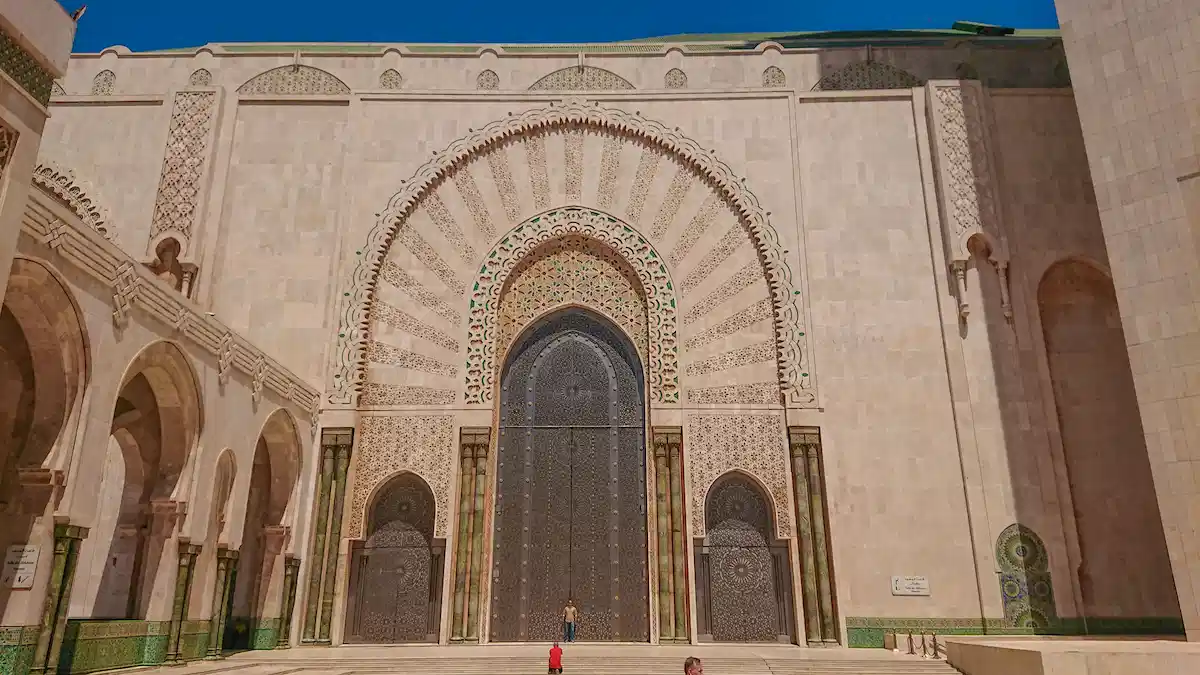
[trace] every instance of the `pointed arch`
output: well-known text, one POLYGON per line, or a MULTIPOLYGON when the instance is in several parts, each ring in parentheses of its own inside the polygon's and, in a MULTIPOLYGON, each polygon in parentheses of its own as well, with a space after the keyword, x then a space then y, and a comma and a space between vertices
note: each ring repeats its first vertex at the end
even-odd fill
POLYGON ((110 211, 97 196, 97 191, 92 183, 78 176, 76 172, 51 158, 42 158, 34 169, 32 179, 34 184, 50 194, 60 203, 66 207, 87 225, 107 239, 112 240, 112 234, 109 229, 110 219, 110 211))
POLYGON ((549 91, 594 91, 617 90, 631 90, 635 88, 630 82, 613 72, 605 69, 585 65, 583 66, 571 66, 554 71, 544 76, 535 82, 528 89, 532 91, 540 90, 549 91))
MULTIPOLYGON (((412 215, 444 181, 460 177, 455 172, 473 160, 517 138, 562 129, 579 129, 631 139, 678 162, 680 172, 690 172, 713 193, 714 204, 727 205, 744 237, 748 237, 758 260, 754 264, 766 285, 765 311, 771 319, 780 372, 779 380, 787 401, 794 405, 813 405, 816 401, 815 385, 808 372, 804 347, 805 335, 798 295, 785 254, 767 214, 741 178, 713 154, 679 132, 636 114, 577 101, 516 114, 492 123, 455 142, 420 168, 390 201, 367 238, 366 245, 356 253, 358 262, 343 291, 343 302, 327 397, 329 405, 354 407, 363 388, 372 305, 381 271, 393 241, 412 215)), ((446 343, 455 353, 458 345, 446 343)))
POLYGON ((327 71, 310 66, 296 64, 281 66, 261 73, 248 80, 237 89, 238 95, 260 95, 265 94, 288 95, 344 95, 350 93, 350 88, 340 79, 327 71))
POLYGON ((294 508, 292 497, 302 469, 303 456, 301 440, 296 421, 291 412, 282 407, 277 409, 266 418, 256 440, 256 455, 260 448, 266 451, 270 478, 267 502, 266 524, 273 526, 285 525, 294 508))
POLYGON ((922 86, 921 79, 904 70, 894 66, 876 61, 857 61, 849 64, 837 71, 821 78, 813 88, 813 91, 842 91, 865 90, 906 89, 922 86))

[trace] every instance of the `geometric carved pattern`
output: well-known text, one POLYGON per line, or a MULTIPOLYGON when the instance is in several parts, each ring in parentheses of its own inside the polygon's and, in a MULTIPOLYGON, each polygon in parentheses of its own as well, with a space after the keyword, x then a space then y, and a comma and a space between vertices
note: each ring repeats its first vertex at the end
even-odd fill
POLYGON ((646 305, 636 272, 614 251, 592 239, 576 235, 570 235, 544 243, 524 259, 510 275, 510 280, 502 296, 499 317, 499 330, 495 338, 498 360, 503 361, 511 341, 529 324, 555 308, 570 304, 585 306, 598 311, 622 328, 633 341, 643 361, 647 350, 646 305))
POLYGON ((0 179, 2 179, 15 151, 19 137, 19 133, 0 120, 0 179))
POLYGON ((114 91, 115 79, 115 73, 110 70, 103 70, 94 77, 91 90, 91 95, 96 96, 103 96, 112 95, 114 91))
POLYGON ((484 90, 496 90, 499 86, 499 76, 492 70, 488 69, 481 72, 477 77, 477 89, 484 90))
POLYGON ((1047 551, 1040 537, 1031 529, 1019 524, 1011 524, 997 538, 996 550, 1005 619, 1007 626, 1019 628, 1031 628, 1037 631, 1043 631, 1057 622, 1057 617, 1047 551))
POLYGON ((269 94, 282 95, 343 95, 351 93, 349 87, 334 75, 317 68, 297 64, 278 67, 256 75, 238 88, 237 93, 243 95, 269 94))
POLYGON ((529 90, 570 91, 588 91, 629 90, 634 89, 633 85, 623 78, 610 71, 590 66, 571 66, 553 72, 543 77, 530 86, 529 90))
POLYGON ((934 87, 934 143, 943 184, 946 188, 942 197, 944 220, 953 228, 947 233, 952 249, 952 260, 969 260, 968 241, 977 234, 987 234, 995 220, 996 204, 992 184, 993 180, 988 151, 981 87, 976 81, 934 87))
POLYGON ((384 89, 393 90, 400 89, 403 81, 402 76, 394 69, 387 69, 380 75, 379 82, 379 88, 384 89))
POLYGON ((215 92, 179 92, 175 97, 163 164, 151 227, 151 239, 162 232, 175 232, 189 238, 197 210, 203 173, 206 163, 206 152, 216 96, 215 92))
POLYGON ((112 239, 107 226, 110 216, 108 210, 94 199, 95 190, 90 184, 79 179, 72 170, 66 168, 49 159, 43 159, 35 168, 33 174, 33 183, 51 193, 87 225, 98 232, 106 239, 112 239))
POLYGON ((712 325, 704 331, 691 337, 684 343, 685 352, 692 352, 713 341, 729 336, 757 323, 771 318, 771 307, 769 298, 764 298, 747 308, 743 309, 717 324, 712 325))
POLYGON ((921 79, 897 67, 874 61, 861 61, 852 63, 835 72, 820 79, 812 91, 846 91, 869 90, 909 89, 923 85, 921 79))
POLYGON ((686 74, 678 68, 673 68, 666 73, 664 80, 664 84, 667 89, 682 89, 687 88, 688 82, 686 74))
POLYGON ((54 75, 4 29, 0 27, 0 71, 4 72, 31 96, 44 106, 48 104, 54 82, 54 75))
POLYGON ((437 406, 452 405, 456 399, 456 392, 452 390, 409 385, 396 385, 383 383, 369 382, 365 385, 361 400, 361 406, 388 406, 411 405, 437 406))
POLYGON ((580 234, 598 241, 619 253, 636 272, 647 304, 649 348, 649 375, 652 401, 664 403, 678 402, 676 303, 667 271, 661 257, 636 231, 613 218, 595 211, 573 207, 549 212, 531 219, 513 229, 483 261, 472 296, 466 372, 467 376, 466 399, 468 403, 485 404, 492 402, 499 360, 496 340, 490 338, 497 334, 497 312, 502 303, 502 293, 513 270, 532 251, 544 242, 568 235, 580 234))
POLYGON ((451 488, 457 460, 453 446, 454 420, 452 416, 439 415, 421 416, 364 416, 359 423, 359 446, 355 459, 355 470, 348 538, 363 538, 365 513, 370 497, 377 487, 401 471, 411 471, 425 480, 434 494, 437 509, 433 536, 446 537, 451 488))
POLYGON ((780 68, 772 65, 766 68, 762 74, 762 86, 765 88, 781 88, 786 87, 786 76, 780 68))
POLYGON ((65 96, 66 92, 58 82, 53 82, 51 89, 51 96, 65 96))
POLYGON ((728 385, 713 387, 687 389, 687 400, 689 404, 702 405, 759 404, 779 405, 780 397, 778 384, 774 382, 756 383, 728 385))
POLYGON ((683 325, 689 325, 697 321, 730 298, 752 285, 757 280, 761 278, 761 266, 758 261, 751 261, 729 277, 722 285, 699 301, 692 305, 683 318, 683 325))
MULTIPOLYGON (((505 203, 502 218, 493 213, 490 220, 502 222, 510 210, 532 209, 532 174, 523 172, 524 186, 516 185, 512 171, 496 171, 508 168, 509 161, 525 158, 528 152, 509 152, 510 145, 522 145, 529 136, 579 131, 604 137, 597 189, 597 202, 613 204, 618 144, 612 138, 644 147, 643 155, 657 155, 688 166, 695 176, 720 196, 753 244, 769 294, 768 315, 772 320, 779 357, 779 380, 787 402, 792 405, 815 405, 816 398, 804 356, 804 330, 797 294, 782 248, 763 208, 738 176, 716 156, 677 131, 633 113, 570 99, 563 103, 507 116, 469 133, 429 160, 401 187, 378 218, 359 254, 357 265, 346 282, 327 400, 333 406, 354 406, 364 385, 366 344, 369 340, 371 317, 369 312, 381 271, 393 240, 426 195, 452 183, 457 188, 478 226, 491 206, 485 207, 474 184, 490 173, 495 191, 505 203), (530 207, 520 206, 512 192, 523 191, 530 207), (468 166, 485 158, 493 171, 468 166)), ((469 312, 495 313, 500 295, 496 288, 490 307, 471 306, 469 312)), ((492 394, 480 381, 477 391, 467 397, 481 403, 492 394)), ((493 378, 494 358, 488 357, 488 368, 467 376, 493 378)), ((616 249, 636 267, 640 250, 616 249)), ((656 299, 648 296, 650 322, 657 322, 662 314, 653 308, 656 299)), ((642 280, 646 294, 651 297, 655 286, 642 280)), ((650 350, 658 345, 650 325, 650 350)), ((472 344, 468 348, 477 352, 490 347, 472 344)), ((503 239, 496 254, 512 245, 503 239)), ((491 265, 485 265, 489 280, 495 277, 491 265)), ((663 261, 656 251, 656 268, 663 261)), ((628 204, 636 198, 632 187, 628 204)), ((473 298, 464 298, 463 305, 469 305, 473 298)), ((675 306, 667 306, 674 319, 675 306)), ((623 232, 627 226, 612 225, 623 232)), ((677 390, 668 400, 677 400, 677 390)), ((526 215, 509 221, 520 222, 526 215)))
POLYGON ((191 87, 208 87, 212 85, 212 75, 210 71, 201 67, 190 74, 188 85, 191 87))
POLYGON ((688 376, 698 376, 705 375, 750 364, 766 362, 776 359, 775 346, 772 341, 766 341, 719 354, 690 364, 686 367, 685 372, 688 376))
MULTIPOLYGON (((781 416, 777 414, 693 414, 688 417, 686 433, 690 439, 688 446, 691 454, 689 466, 692 514, 703 514, 709 489, 718 478, 730 471, 741 471, 755 478, 767 489, 775 511, 776 539, 791 539, 792 524, 788 459, 781 416)), ((705 518, 693 517, 693 534, 696 538, 705 536, 705 518)))

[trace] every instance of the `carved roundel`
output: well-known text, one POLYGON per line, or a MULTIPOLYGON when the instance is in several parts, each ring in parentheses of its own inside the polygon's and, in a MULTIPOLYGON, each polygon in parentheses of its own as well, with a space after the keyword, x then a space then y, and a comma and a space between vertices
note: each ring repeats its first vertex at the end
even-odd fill
MULTIPOLYGON (((589 128, 638 140, 677 160, 697 175, 730 205, 758 254, 771 296, 770 300, 779 365, 779 380, 788 404, 809 406, 817 401, 804 354, 804 328, 796 291, 782 248, 764 210, 739 177, 713 154, 678 132, 633 113, 575 100, 530 111, 498 120, 458 140, 427 163, 392 198, 369 235, 366 245, 357 253, 359 260, 343 291, 343 304, 327 400, 333 406, 356 406, 364 384, 371 307, 380 271, 394 239, 425 197, 467 163, 516 138, 560 128, 589 128)), ((468 392, 468 400, 485 401, 490 395, 484 385, 482 346, 469 358, 480 361, 478 391, 468 392)))

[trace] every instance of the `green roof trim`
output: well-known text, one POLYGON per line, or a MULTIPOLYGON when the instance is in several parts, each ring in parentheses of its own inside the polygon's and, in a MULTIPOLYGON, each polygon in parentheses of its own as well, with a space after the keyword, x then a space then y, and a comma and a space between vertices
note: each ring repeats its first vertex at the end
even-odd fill
MULTIPOLYGON (((599 43, 504 44, 470 43, 218 43, 211 45, 231 54, 288 53, 367 55, 379 54, 391 48, 402 48, 414 54, 433 55, 441 54, 454 55, 472 54, 486 47, 507 54, 654 53, 669 47, 683 47, 693 51, 752 50, 765 42, 775 42, 786 48, 813 48, 858 47, 870 44, 897 46, 936 46, 951 40, 969 40, 974 42, 1019 44, 1024 42, 1061 39, 1059 29, 1020 29, 960 20, 949 29, 917 29, 683 34, 599 43)), ((204 47, 190 47, 155 50, 141 53, 150 54, 169 54, 194 52, 204 47)))

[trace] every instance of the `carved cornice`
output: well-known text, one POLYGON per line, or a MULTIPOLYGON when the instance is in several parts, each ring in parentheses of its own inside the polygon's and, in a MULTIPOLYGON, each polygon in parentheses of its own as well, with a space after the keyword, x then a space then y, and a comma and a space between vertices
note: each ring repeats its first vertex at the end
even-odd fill
POLYGON ((111 234, 108 229, 110 213, 97 199, 95 187, 89 182, 78 177, 74 171, 49 158, 42 158, 33 171, 33 180, 35 184, 58 197, 82 221, 106 239, 111 240, 111 234))
POLYGON ((295 374, 214 317, 206 314, 176 291, 157 279, 144 267, 94 229, 59 205, 55 196, 38 184, 39 189, 31 190, 23 218, 22 231, 39 242, 49 246, 64 259, 100 282, 114 293, 114 321, 119 325, 127 322, 131 311, 139 310, 224 364, 227 373, 235 369, 245 374, 254 385, 274 392, 296 406, 295 414, 312 419, 320 394, 295 374))
POLYGON ((456 169, 478 154, 520 135, 567 125, 597 128, 636 137, 680 159, 704 178, 710 186, 727 198, 745 226, 761 258, 772 297, 776 340, 783 365, 780 379, 788 404, 812 405, 817 399, 804 354, 805 334, 795 286, 780 243, 767 213, 740 177, 714 154, 679 132, 635 113, 603 107, 573 98, 566 103, 532 110, 495 121, 457 140, 419 169, 391 199, 375 224, 344 291, 332 379, 328 386, 330 405, 353 408, 362 389, 370 307, 380 269, 396 233, 422 199, 456 169))

